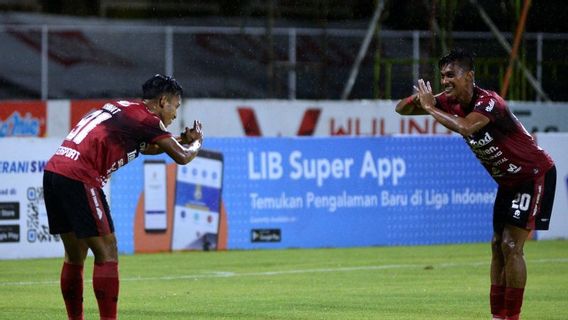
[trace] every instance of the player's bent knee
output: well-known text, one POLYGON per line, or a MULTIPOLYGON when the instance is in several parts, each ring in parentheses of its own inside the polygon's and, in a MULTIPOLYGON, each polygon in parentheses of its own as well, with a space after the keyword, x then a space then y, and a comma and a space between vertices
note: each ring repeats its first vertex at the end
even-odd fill
POLYGON ((513 257, 517 255, 521 255, 523 254, 523 250, 522 245, 513 239, 504 239, 501 244, 501 249, 505 258, 506 259, 510 257, 513 257))

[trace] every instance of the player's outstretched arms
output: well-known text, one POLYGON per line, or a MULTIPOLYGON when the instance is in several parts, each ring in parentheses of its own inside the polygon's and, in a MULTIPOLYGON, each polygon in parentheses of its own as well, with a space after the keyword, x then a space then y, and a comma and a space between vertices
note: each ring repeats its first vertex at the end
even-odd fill
POLYGON ((395 110, 398 113, 402 115, 427 115, 428 113, 422 108, 418 99, 417 94, 408 97, 400 100, 397 104, 395 110))
POLYGON ((196 120, 192 129, 186 128, 180 139, 182 144, 174 137, 165 138, 157 141, 156 144, 174 160, 178 164, 185 165, 194 159, 197 155, 202 146, 203 139, 203 135, 201 123, 196 120))

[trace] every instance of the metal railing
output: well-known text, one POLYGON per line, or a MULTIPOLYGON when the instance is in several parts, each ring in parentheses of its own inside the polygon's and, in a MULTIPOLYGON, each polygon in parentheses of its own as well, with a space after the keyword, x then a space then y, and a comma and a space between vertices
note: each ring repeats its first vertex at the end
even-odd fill
MULTIPOLYGON (((185 86, 185 96, 190 98, 307 99, 339 99, 366 30, 338 29, 279 28, 268 29, 262 28, 161 26, 106 24, 100 23, 96 25, 0 25, 0 99, 32 99, 138 97, 140 84, 154 73, 172 74, 185 86)), ((426 31, 392 31, 382 30, 375 34, 363 59, 350 96, 353 99, 386 99, 397 98, 412 92, 412 84, 420 77, 432 80, 438 87, 437 52, 433 49, 436 35, 426 31)), ((552 101, 568 101, 566 86, 568 74, 568 34, 526 33, 520 57, 552 101)), ((476 52, 476 82, 483 86, 498 91, 508 62, 508 55, 489 32, 453 32, 452 37, 453 44, 476 52)), ((528 85, 521 73, 517 72, 512 82, 508 100, 539 100, 538 94, 528 85)), ((512 34, 504 34, 509 40, 512 34)))

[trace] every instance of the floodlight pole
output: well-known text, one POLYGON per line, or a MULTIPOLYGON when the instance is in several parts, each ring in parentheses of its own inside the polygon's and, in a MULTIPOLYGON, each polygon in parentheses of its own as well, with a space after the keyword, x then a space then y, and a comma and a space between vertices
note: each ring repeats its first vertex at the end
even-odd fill
POLYGON ((508 67, 506 73, 504 77, 502 88, 500 95, 505 98, 508 92, 510 79, 512 75, 514 63, 516 61, 520 44, 521 39, 525 28, 527 15, 531 4, 531 0, 525 0, 523 9, 516 30, 513 46, 510 55, 508 67))
POLYGON ((165 27, 165 50, 164 54, 165 68, 165 74, 170 76, 174 76, 174 54, 173 45, 174 47, 173 38, 173 28, 172 26, 169 26, 165 27))
MULTIPOLYGON (((477 1, 478 0, 469 0, 477 8, 481 17, 490 29, 498 41, 506 51, 510 54, 512 50, 510 45, 503 35, 501 33, 485 11, 477 1)), ((547 94, 543 90, 540 83, 537 81, 526 67, 519 59, 515 59, 517 66, 522 70, 525 77, 541 98, 542 97, 545 101, 549 102, 551 101, 547 94)))
MULTIPOLYGON (((446 42, 446 32, 441 29, 439 25, 434 16, 434 18, 431 18, 431 22, 433 31, 438 35, 442 35, 442 32, 444 32, 443 36, 440 42, 441 46, 442 52, 446 53, 448 50, 446 42)), ((423 2, 426 7, 428 8, 432 6, 432 5, 429 0, 424 0, 423 2)))
POLYGON ((353 65, 347 82, 342 93, 341 98, 342 100, 346 100, 348 98, 354 84, 359 71, 360 65, 366 53, 375 29, 384 7, 384 0, 379 0, 376 9, 368 27, 367 32, 359 50, 358 54, 353 65))
POLYGON ((47 25, 43 25, 41 29, 41 99, 45 101, 49 98, 49 90, 48 83, 49 79, 48 75, 49 69, 48 70, 49 56, 48 58, 49 51, 48 44, 49 46, 48 38, 49 34, 47 25))

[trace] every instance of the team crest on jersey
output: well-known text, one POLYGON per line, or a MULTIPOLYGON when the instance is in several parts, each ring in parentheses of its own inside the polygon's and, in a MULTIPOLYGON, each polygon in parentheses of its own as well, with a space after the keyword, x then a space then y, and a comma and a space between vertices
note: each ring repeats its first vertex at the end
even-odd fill
POLYGON ((490 100, 489 102, 487 107, 486 105, 485 111, 490 112, 493 110, 495 104, 495 100, 491 99, 490 100))

